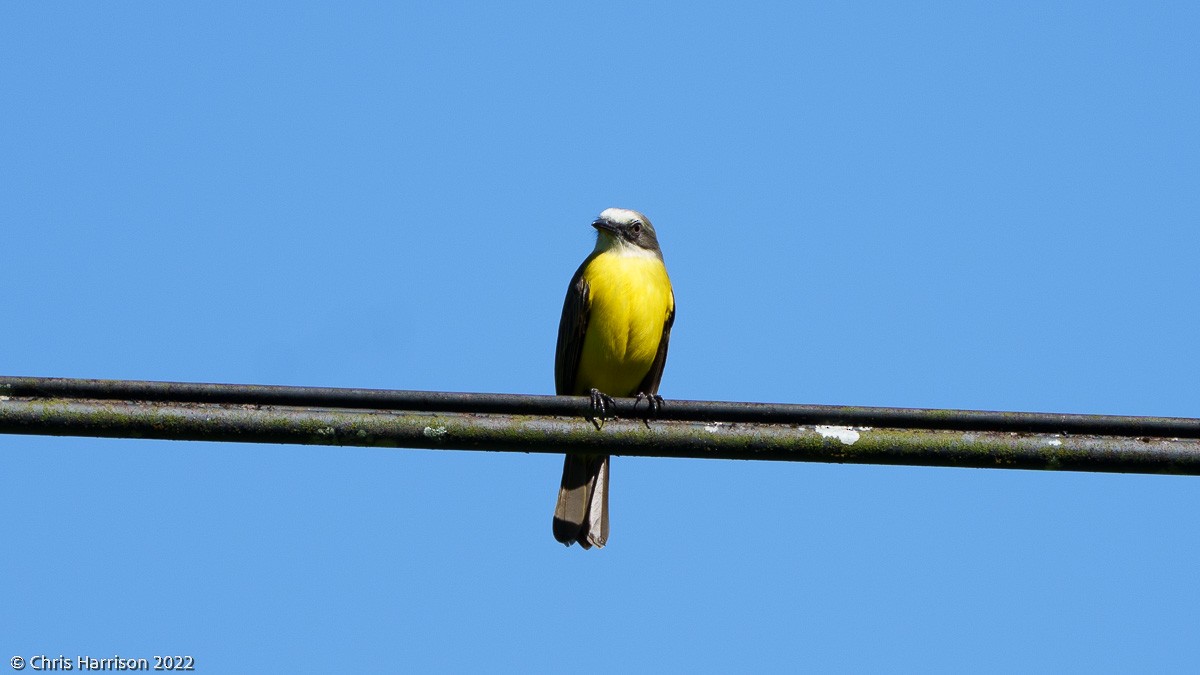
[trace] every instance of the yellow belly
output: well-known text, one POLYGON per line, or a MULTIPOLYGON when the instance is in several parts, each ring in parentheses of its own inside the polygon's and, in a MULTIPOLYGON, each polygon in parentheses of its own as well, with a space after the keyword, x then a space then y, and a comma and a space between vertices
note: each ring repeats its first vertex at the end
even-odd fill
POLYGON ((673 297, 667 271, 657 257, 623 255, 607 251, 594 258, 583 273, 589 287, 590 312, 576 381, 574 394, 582 395, 594 388, 613 396, 629 396, 638 393, 637 388, 648 372, 657 352, 666 320, 673 308, 673 297))

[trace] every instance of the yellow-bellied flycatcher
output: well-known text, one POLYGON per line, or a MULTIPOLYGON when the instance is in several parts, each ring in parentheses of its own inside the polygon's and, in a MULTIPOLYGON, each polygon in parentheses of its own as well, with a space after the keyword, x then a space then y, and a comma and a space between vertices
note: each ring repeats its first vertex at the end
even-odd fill
MULTIPOLYGON (((657 394, 666 359, 670 332, 675 313, 673 292, 654 228, 643 214, 630 210, 609 207, 591 224, 598 230, 595 248, 574 274, 565 299, 558 335, 555 364, 556 394, 592 396, 593 413, 602 418, 612 397, 647 396, 652 405, 662 400, 657 394)), ((603 547, 609 535, 608 507, 609 459, 607 455, 566 455, 561 484, 554 516, 554 538, 568 545, 578 541, 583 548, 603 547)))

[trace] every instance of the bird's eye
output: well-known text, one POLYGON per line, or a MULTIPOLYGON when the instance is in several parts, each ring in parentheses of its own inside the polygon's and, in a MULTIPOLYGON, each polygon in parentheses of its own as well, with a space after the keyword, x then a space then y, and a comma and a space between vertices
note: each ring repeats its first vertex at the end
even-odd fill
POLYGON ((641 223, 638 221, 634 221, 630 228, 631 232, 635 235, 639 235, 641 231, 642 227, 641 223))

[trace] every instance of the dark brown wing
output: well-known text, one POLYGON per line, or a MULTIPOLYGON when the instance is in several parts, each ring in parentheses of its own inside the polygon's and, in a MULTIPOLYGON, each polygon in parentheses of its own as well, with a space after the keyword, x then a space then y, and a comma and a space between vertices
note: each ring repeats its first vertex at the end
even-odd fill
POLYGON ((580 266, 572 278, 564 302, 558 335, 555 360, 555 387, 557 395, 573 395, 590 312, 589 287, 582 273, 591 260, 590 255, 580 266))
POLYGON ((663 327, 663 331, 655 358, 647 374, 640 384, 636 393, 647 394, 656 394, 661 380, 667 355, 670 333, 675 316, 674 300, 672 294, 672 308, 663 327))

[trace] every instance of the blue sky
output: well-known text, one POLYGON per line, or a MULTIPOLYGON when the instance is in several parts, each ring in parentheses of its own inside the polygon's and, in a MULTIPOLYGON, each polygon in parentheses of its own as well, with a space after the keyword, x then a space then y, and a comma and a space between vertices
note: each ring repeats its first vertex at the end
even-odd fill
MULTIPOLYGON (((609 3, 588 9, 542 4, 65 3, 0 8, 0 266, 4 279, 3 374, 550 394, 555 330, 568 278, 592 246, 591 218, 608 205, 641 209, 656 223, 679 306, 662 393, 669 398, 1200 416, 1196 255, 1200 248, 1200 11, 1194 3, 694 4, 609 3)), ((1184 671, 1200 660, 1200 478, 621 458, 612 467, 612 538, 604 551, 565 549, 551 540, 550 518, 562 460, 550 455, 0 436, 0 506, 6 550, 0 558, 0 648, 5 656, 193 654, 200 672, 333 672, 355 670, 729 672, 739 670, 1010 672, 1184 671)))

